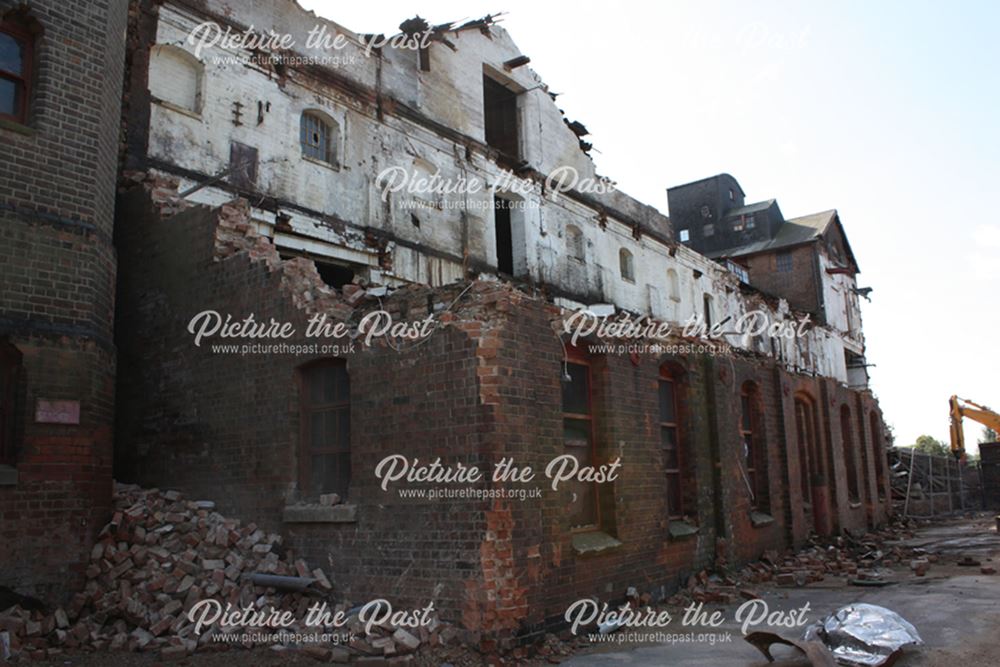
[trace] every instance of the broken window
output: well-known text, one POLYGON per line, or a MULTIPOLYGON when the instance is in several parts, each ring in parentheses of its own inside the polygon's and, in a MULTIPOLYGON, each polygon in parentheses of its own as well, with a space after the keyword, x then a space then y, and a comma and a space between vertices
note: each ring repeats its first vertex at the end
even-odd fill
POLYGON ((196 114, 200 114, 202 105, 203 64, 192 54, 178 46, 170 45, 157 45, 151 50, 149 69, 149 87, 151 95, 156 99, 176 108, 196 114))
POLYGON ((779 272, 791 272, 793 269, 793 262, 792 253, 788 251, 776 253, 776 270, 779 272))
POLYGON ((840 419, 842 446, 844 454, 844 463, 847 475, 848 494, 850 502, 855 503, 860 502, 859 481, 851 423, 850 408, 846 405, 842 405, 840 419))
POLYGON ((337 151, 339 135, 339 128, 335 121, 327 116, 316 111, 306 111, 301 115, 300 134, 300 140, 303 156, 324 162, 333 166, 339 166, 337 151))
POLYGON ((635 282, 634 263, 634 259, 632 253, 628 250, 622 247, 619 252, 620 272, 621 278, 629 282, 635 282))
POLYGON ((511 222, 511 211, 510 202, 504 198, 494 197, 495 233, 497 252, 497 267, 499 272, 509 275, 514 275, 513 246, 513 238, 511 222))
POLYGON ((317 271, 325 284, 336 289, 340 289, 354 280, 355 272, 351 267, 345 265, 327 262, 315 261, 317 271))
POLYGON ((703 237, 709 237, 714 236, 714 224, 710 223, 703 224, 703 237))
POLYGON ((0 464, 14 465, 15 459, 15 450, 14 446, 16 390, 18 378, 21 366, 21 354, 13 345, 0 340, 0 464))
POLYGON ((421 47, 418 51, 418 66, 421 72, 431 72, 430 47, 421 47))
POLYGON ((300 370, 300 420, 301 425, 300 468, 300 490, 305 497, 314 498, 321 494, 336 493, 346 499, 351 476, 350 461, 350 400, 349 379, 345 361, 341 359, 327 359, 309 364, 300 370))
POLYGON ((713 323, 712 312, 712 296, 706 293, 703 296, 703 309, 704 321, 706 329, 711 329, 713 323))
POLYGON ((566 243, 569 256, 581 262, 585 260, 585 240, 582 231, 577 227, 569 224, 566 228, 566 243))
POLYGON ((483 80, 484 96, 484 122, 486 143, 510 157, 520 158, 517 104, 517 94, 484 74, 483 80))
POLYGON ((677 393, 674 379, 666 368, 661 368, 659 383, 659 409, 660 445, 663 456, 667 495, 668 518, 680 518, 684 515, 681 464, 681 449, 678 419, 677 393))
MULTIPOLYGON (((595 465, 595 445, 591 393, 591 367, 587 355, 581 350, 572 347, 567 350, 567 360, 565 364, 565 374, 562 381, 562 404, 565 452, 575 458, 580 467, 595 465)), ((570 528, 598 527, 600 521, 597 483, 585 482, 574 479, 569 488, 574 496, 570 512, 570 528)))
POLYGON ((27 119, 28 104, 30 97, 31 71, 33 51, 33 37, 28 28, 9 18, 0 23, 0 117, 23 124, 27 119))
POLYGON ((762 437, 760 396, 756 384, 748 382, 743 385, 741 396, 741 415, 740 430, 743 447, 743 453, 747 475, 747 485, 751 495, 751 507, 759 512, 770 513, 768 476, 767 467, 766 445, 762 437))

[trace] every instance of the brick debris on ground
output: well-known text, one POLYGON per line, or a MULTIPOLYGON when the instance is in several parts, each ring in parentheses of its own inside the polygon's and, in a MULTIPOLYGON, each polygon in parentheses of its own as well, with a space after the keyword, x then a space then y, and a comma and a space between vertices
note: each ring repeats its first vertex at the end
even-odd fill
POLYGON ((180 493, 117 483, 114 498, 115 513, 94 544, 83 590, 73 595, 68 605, 51 610, 23 602, 0 612, 0 633, 5 633, 14 659, 43 659, 74 651, 114 651, 157 652, 161 659, 178 659, 198 651, 221 651, 254 645, 249 639, 241 637, 247 628, 213 626, 197 635, 187 612, 200 600, 211 598, 243 608, 292 610, 297 622, 284 630, 305 635, 324 633, 351 634, 350 644, 340 646, 303 640, 302 653, 324 661, 342 661, 365 656, 399 658, 396 662, 408 662, 412 652, 458 640, 458 630, 433 618, 428 625, 417 630, 378 624, 368 636, 355 616, 343 628, 309 628, 303 623, 310 605, 326 601, 334 612, 353 608, 346 600, 335 601, 332 584, 321 568, 312 568, 282 547, 281 536, 214 512, 215 502, 186 500, 180 493), (283 592, 253 584, 249 576, 254 573, 300 577, 310 582, 302 592, 283 592), (229 633, 239 637, 237 641, 223 641, 218 635, 229 633))

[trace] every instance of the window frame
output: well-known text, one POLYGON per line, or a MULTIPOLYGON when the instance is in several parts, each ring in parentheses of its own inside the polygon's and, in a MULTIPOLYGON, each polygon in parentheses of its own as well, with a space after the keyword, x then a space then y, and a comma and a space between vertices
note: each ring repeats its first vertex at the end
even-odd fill
POLYGON ((792 251, 778 251, 775 255, 775 268, 776 272, 785 273, 793 272, 794 268, 794 261, 792 251))
POLYGON ((34 60, 35 40, 35 35, 23 25, 8 17, 0 21, 0 32, 9 36, 22 47, 22 65, 20 74, 7 70, 0 69, 0 78, 14 83, 16 92, 20 92, 18 108, 14 114, 0 112, 0 119, 26 125, 28 118, 28 113, 32 91, 32 77, 34 60))
POLYGON ((766 453, 766 438, 762 442, 761 415, 762 409, 759 388, 755 383, 746 382, 741 389, 741 413, 739 425, 741 440, 748 452, 745 457, 747 474, 752 492, 751 510, 770 514, 770 491, 766 453), (750 446, 746 447, 746 438, 750 435, 750 446))
POLYGON ((324 165, 334 169, 340 169, 339 124, 325 113, 316 109, 304 109, 300 115, 300 130, 299 143, 301 154, 304 159, 324 165), (317 129, 322 128, 325 138, 321 157, 308 152, 307 148, 319 148, 319 144, 307 143, 307 119, 316 125, 317 129))
POLYGON ((334 410, 345 410, 350 420, 350 377, 345 359, 337 358, 328 358, 312 361, 297 368, 297 379, 299 395, 299 409, 298 488, 301 497, 312 498, 317 495, 313 490, 315 485, 312 462, 313 456, 346 455, 346 475, 343 489, 323 493, 338 493, 342 500, 346 499, 351 485, 351 436, 350 421, 348 423, 347 442, 315 448, 312 444, 312 415, 318 412, 326 412, 334 410), (308 372, 325 367, 340 367, 345 375, 347 386, 347 395, 346 400, 315 404, 311 403, 311 386, 307 377, 308 372))
POLYGON ((863 500, 861 482, 858 472, 856 449, 852 432, 852 412, 845 402, 840 408, 841 441, 843 453, 843 460, 847 475, 848 500, 851 505, 856 506, 860 505, 863 500))
POLYGON ((815 403, 811 397, 804 394, 796 395, 793 402, 795 412, 796 430, 796 442, 799 456, 800 488, 804 507, 811 509, 813 501, 812 495, 814 487, 813 478, 819 466, 819 462, 815 460, 819 455, 818 449, 815 416, 815 403))
POLYGON ((585 262, 586 254, 585 250, 586 242, 585 238, 581 229, 573 224, 566 225, 566 243, 569 257, 581 263, 585 262))
POLYGON ((633 284, 636 282, 634 256, 627 248, 622 247, 619 251, 619 267, 621 279, 633 284))
MULTIPOLYGON (((587 413, 574 413, 566 412, 561 395, 561 419, 564 425, 567 419, 586 422, 588 427, 588 447, 590 454, 590 465, 597 467, 597 456, 596 425, 593 412, 594 401, 593 396, 593 367, 592 360, 586 352, 575 346, 566 345, 565 363, 585 367, 587 380, 586 403, 587 413)), ((592 482, 593 487, 594 515, 594 523, 583 524, 575 526, 570 526, 571 533, 582 533, 600 530, 603 524, 601 510, 600 485, 596 482, 592 482)), ((566 444, 565 434, 563 440, 563 452, 567 453, 570 446, 566 444)))
POLYGON ((665 364, 660 366, 657 386, 658 398, 657 408, 659 412, 659 393, 663 383, 670 383, 672 391, 674 422, 663 421, 663 415, 658 413, 657 418, 660 447, 663 458, 663 468, 667 483, 667 490, 666 499, 668 520, 683 520, 685 516, 685 461, 682 437, 683 431, 681 422, 680 383, 676 373, 672 372, 668 366, 665 364), (668 467, 668 458, 662 436, 664 428, 671 428, 674 432, 674 444, 676 451, 676 468, 668 467), (670 480, 671 476, 676 476, 676 492, 678 507, 671 508, 671 489, 670 480))

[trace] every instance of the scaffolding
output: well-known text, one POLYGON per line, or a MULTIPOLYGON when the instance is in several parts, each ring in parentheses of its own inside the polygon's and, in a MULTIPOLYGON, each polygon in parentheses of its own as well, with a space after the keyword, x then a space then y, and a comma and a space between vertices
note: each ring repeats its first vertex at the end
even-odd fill
POLYGON ((982 484, 979 466, 958 461, 950 456, 941 456, 906 448, 894 447, 889 450, 889 457, 892 474, 892 489, 894 501, 900 505, 903 517, 928 518, 982 508, 982 484))

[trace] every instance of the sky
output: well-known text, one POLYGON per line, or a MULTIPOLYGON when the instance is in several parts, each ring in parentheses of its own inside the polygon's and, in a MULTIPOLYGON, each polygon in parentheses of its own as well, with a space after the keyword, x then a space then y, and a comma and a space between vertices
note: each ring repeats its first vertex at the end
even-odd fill
MULTIPOLYGON (((923 433, 948 442, 948 396, 955 394, 1000 409, 1000 221, 991 198, 1000 191, 1000 42, 994 36, 1000 21, 1000 2, 798 2, 682 0, 607 3, 500 0, 347 3, 330 0, 300 0, 300 4, 357 32, 395 34, 400 22, 418 12, 432 24, 505 12, 501 22, 568 115, 588 126, 598 172, 616 181, 618 189, 668 213, 666 188, 723 172, 736 176, 750 202, 776 198, 786 218, 837 208, 860 267, 859 286, 874 288, 863 314, 872 385, 899 445, 911 444, 923 433)), ((966 419, 966 443, 974 454, 982 427, 966 419)))

